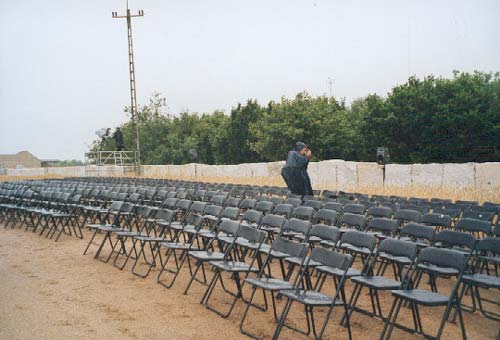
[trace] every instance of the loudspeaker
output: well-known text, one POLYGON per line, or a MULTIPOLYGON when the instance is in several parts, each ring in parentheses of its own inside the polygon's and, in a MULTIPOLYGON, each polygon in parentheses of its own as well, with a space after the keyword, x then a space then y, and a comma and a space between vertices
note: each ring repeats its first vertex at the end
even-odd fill
POLYGON ((390 158, 389 153, 389 149, 384 147, 377 147, 376 161, 379 165, 383 165, 389 163, 390 158))

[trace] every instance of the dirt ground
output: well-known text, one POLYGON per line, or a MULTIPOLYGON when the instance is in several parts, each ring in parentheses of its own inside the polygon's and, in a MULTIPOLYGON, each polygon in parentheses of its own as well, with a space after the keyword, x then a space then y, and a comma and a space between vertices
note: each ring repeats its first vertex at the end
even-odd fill
MULTIPOLYGON (((187 282, 187 270, 178 279, 173 288, 167 289, 156 283, 157 271, 153 271, 145 280, 130 273, 130 266, 121 271, 111 265, 103 263, 93 258, 93 254, 82 255, 88 239, 80 240, 64 236, 57 243, 21 229, 5 229, 0 225, 0 340, 29 339, 251 339, 239 333, 239 324, 243 311, 243 305, 240 301, 229 319, 223 319, 198 303, 205 289, 196 283, 187 295, 182 294, 187 282)), ((468 339, 494 339, 499 329, 499 324, 476 314, 464 313, 468 339)), ((377 339, 383 326, 383 322, 355 312, 351 320, 354 339, 377 339)), ((269 339, 275 327, 271 312, 264 313, 253 310, 246 327, 269 339)), ((434 334, 443 309, 424 310, 420 312, 423 317, 424 329, 434 334)), ((340 308, 329 324, 325 339, 347 339, 346 329, 338 326, 340 308)), ((443 339, 461 339, 458 324, 446 323, 443 339)), ((279 339, 312 339, 284 329, 279 339)), ((420 339, 422 337, 395 330, 392 339, 420 339)), ((398 321, 411 326, 411 312, 407 309, 402 311, 398 321)), ((294 309, 290 317, 295 322, 304 321, 302 310, 294 309)), ((390 295, 384 293, 382 303, 386 314, 391 304, 390 295)), ((213 303, 220 306, 222 295, 218 289, 213 303)), ((368 301, 366 297, 362 300, 365 306, 368 301)), ((498 299, 499 294, 490 293, 498 299)), ((347 286, 352 289, 352 282, 347 286)))

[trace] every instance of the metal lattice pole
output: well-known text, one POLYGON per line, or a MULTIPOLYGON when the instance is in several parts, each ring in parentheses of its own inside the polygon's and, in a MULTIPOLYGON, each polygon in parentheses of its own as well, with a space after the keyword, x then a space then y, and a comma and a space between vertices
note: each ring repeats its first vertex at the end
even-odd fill
POLYGON ((132 26, 131 17, 140 17, 144 15, 143 10, 139 10, 136 14, 132 14, 128 6, 128 0, 127 0, 126 5, 126 15, 120 15, 116 12, 112 12, 112 18, 126 18, 127 20, 128 49, 129 67, 130 85, 131 107, 131 117, 133 126, 135 130, 136 151, 137 153, 135 163, 135 168, 136 174, 140 175, 140 149, 139 126, 139 121, 137 115, 136 91, 135 74, 135 69, 133 47, 132 30, 132 26))

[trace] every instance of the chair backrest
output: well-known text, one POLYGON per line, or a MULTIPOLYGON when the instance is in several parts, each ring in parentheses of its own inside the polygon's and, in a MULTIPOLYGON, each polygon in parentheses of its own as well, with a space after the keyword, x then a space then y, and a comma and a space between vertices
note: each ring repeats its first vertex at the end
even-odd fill
POLYGON ((338 212, 342 211, 343 206, 342 205, 341 203, 335 202, 328 202, 324 204, 323 209, 332 210, 338 212))
POLYGON ((290 255, 292 257, 299 257, 304 258, 307 254, 310 246, 306 243, 300 243, 289 240, 281 237, 277 237, 271 244, 271 250, 277 251, 283 253, 290 255))
POLYGON ((203 214, 206 208, 207 204, 206 202, 196 201, 194 201, 190 207, 189 209, 190 211, 191 212, 195 214, 203 214))
POLYGON ((290 204, 296 207, 300 206, 302 204, 302 200, 299 198, 288 197, 285 201, 286 204, 290 204))
POLYGON ((415 243, 407 241, 392 238, 389 238, 382 240, 378 248, 378 254, 388 254, 394 257, 398 258, 403 257, 413 262, 417 255, 418 251, 418 247, 415 243))
POLYGON ((178 198, 173 197, 175 198, 166 198, 164 202, 162 204, 163 207, 173 210, 175 210, 175 207, 177 203, 178 199, 178 198))
POLYGON ((320 247, 316 247, 311 250, 311 254, 310 259, 320 263, 331 268, 339 269, 345 271, 350 268, 351 264, 352 264, 353 258, 350 254, 343 254, 335 251, 320 247))
POLYGON ((181 199, 176 203, 175 207, 178 211, 179 210, 186 212, 188 211, 192 203, 192 201, 188 199, 181 199))
POLYGON ((168 222, 172 221, 175 216, 175 212, 171 210, 167 209, 159 209, 156 214, 155 217, 156 220, 166 221, 168 222))
POLYGON ((394 215, 394 219, 397 219, 400 223, 411 222, 417 222, 417 223, 421 221, 421 216, 422 216, 421 212, 415 210, 405 209, 400 209, 396 211, 394 215))
POLYGON ((108 210, 111 211, 116 212, 120 211, 121 207, 124 203, 125 202, 119 201, 116 201, 112 202, 108 210))
POLYGON ((311 207, 316 211, 322 208, 323 204, 321 201, 313 200, 307 200, 301 205, 311 207))
POLYGON ((490 223, 490 222, 485 221, 476 219, 468 218, 463 218, 458 221, 456 225, 456 229, 462 231, 474 233, 483 233, 488 236, 492 235, 492 227, 490 223))
POLYGON ((287 217, 287 218, 291 217, 294 207, 290 204, 279 204, 275 206, 273 213, 279 215, 283 215, 287 217))
POLYGON ((314 214, 314 210, 312 207, 300 206, 294 209, 292 213, 292 217, 297 218, 304 220, 310 221, 312 218, 314 214))
POLYGON ((393 235, 397 232, 398 228, 398 224, 396 220, 391 219, 383 217, 378 217, 371 219, 368 224, 367 229, 370 230, 383 233, 384 234, 393 235))
POLYGON ((440 247, 451 248, 465 248, 472 252, 475 248, 476 240, 470 233, 466 233, 453 230, 444 230, 437 233, 434 239, 435 245, 439 245, 440 247))
POLYGON ((363 215, 356 214, 350 213, 344 213, 341 220, 341 225, 347 226, 347 227, 356 229, 360 230, 364 229, 366 222, 366 217, 363 215))
POLYGON ((254 208, 256 210, 261 212, 265 214, 270 213, 272 212, 274 208, 274 204, 272 202, 268 201, 261 201, 257 202, 254 208))
POLYGON ((241 222, 247 222, 251 224, 259 224, 260 220, 261 221, 263 214, 261 211, 253 210, 254 209, 250 209, 246 211, 245 212, 242 217, 241 222))
POLYGON ((481 253, 500 254, 500 238, 496 237, 488 237, 478 241, 476 245, 476 250, 481 253))
POLYGON ((214 195, 210 200, 210 204, 223 206, 225 201, 226 201, 226 197, 223 195, 214 195))
POLYGON ((471 218, 486 221, 492 223, 494 218, 496 214, 495 212, 481 211, 467 210, 469 211, 465 211, 462 215, 462 218, 471 218))
POLYGON ((237 221, 226 219, 221 221, 221 222, 217 228, 217 232, 219 233, 223 233, 232 236, 236 236, 240 227, 240 223, 237 221))
POLYGON ((350 245, 355 247, 368 249, 371 253, 373 251, 376 245, 377 240, 375 236, 370 234, 354 230, 350 231, 344 233, 340 240, 340 247, 342 248, 343 246, 350 245))
POLYGON ((338 215, 336 211, 325 209, 319 209, 315 214, 313 219, 314 223, 322 223, 333 226, 336 225, 338 215))
POLYGON ((402 227, 400 231, 400 235, 409 237, 413 240, 425 240, 429 241, 429 244, 433 242, 436 234, 436 230, 432 227, 421 224, 419 223, 411 222, 402 227))
POLYGON ((438 227, 449 228, 451 227, 451 223, 452 221, 451 216, 437 213, 426 213, 422 218, 421 222, 424 224, 431 226, 438 227))
POLYGON ((256 204, 256 200, 254 199, 248 198, 244 198, 240 203, 239 208, 242 209, 252 209, 254 208, 256 204))
POLYGON ((465 253, 450 249, 433 247, 428 247, 421 250, 418 256, 418 263, 422 263, 429 264, 439 267, 446 268, 451 268, 455 269, 459 272, 461 272, 465 269, 467 257, 465 253))
POLYGON ((261 244, 265 239, 267 235, 266 231, 259 230, 246 225, 240 225, 239 230, 238 228, 237 236, 245 239, 250 243, 254 243, 261 244))
POLYGON ((213 205, 207 205, 203 214, 211 216, 218 217, 220 216, 222 212, 222 208, 221 206, 213 205))
POLYGON ((330 241, 335 244, 339 239, 341 235, 341 234, 340 230, 336 227, 322 224, 316 224, 311 227, 311 229, 309 233, 309 237, 314 236, 326 241, 330 241))
POLYGON ((367 212, 367 215, 374 217, 391 218, 393 214, 393 212, 391 208, 382 206, 376 206, 369 208, 367 212))
POLYGON ((307 221, 295 218, 292 218, 286 222, 282 229, 282 232, 293 232, 300 233, 307 236, 311 228, 311 223, 307 221))
POLYGON ((366 207, 364 205, 360 204, 347 204, 346 206, 345 204, 343 211, 346 213, 356 214, 360 215, 364 215, 366 211, 366 207))
POLYGON ((265 215, 260 222, 259 227, 266 226, 281 229, 286 222, 287 221, 285 217, 278 215, 272 214, 268 214, 270 215, 265 215))
POLYGON ((232 207, 239 207, 239 205, 242 199, 238 197, 229 197, 225 202, 225 206, 232 207))
POLYGON ((220 216, 221 220, 223 218, 227 218, 232 220, 236 220, 239 216, 239 209, 234 207, 227 207, 225 208, 224 208, 220 216))

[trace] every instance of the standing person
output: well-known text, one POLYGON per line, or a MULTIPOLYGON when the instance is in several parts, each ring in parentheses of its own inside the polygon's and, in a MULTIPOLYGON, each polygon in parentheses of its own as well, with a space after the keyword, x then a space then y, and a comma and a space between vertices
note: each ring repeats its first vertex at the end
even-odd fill
POLYGON ((115 139, 116 147, 117 151, 123 151, 124 147, 123 135, 119 127, 117 127, 115 133, 114 131, 113 138, 115 139))
POLYGON ((311 150, 302 142, 297 142, 294 150, 289 151, 286 162, 281 172, 282 176, 286 183, 288 188, 292 193, 303 197, 307 195, 313 195, 310 179, 307 170, 308 163, 312 156, 311 150))

